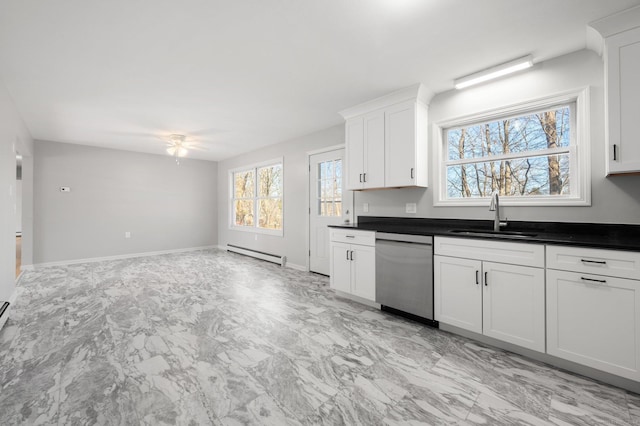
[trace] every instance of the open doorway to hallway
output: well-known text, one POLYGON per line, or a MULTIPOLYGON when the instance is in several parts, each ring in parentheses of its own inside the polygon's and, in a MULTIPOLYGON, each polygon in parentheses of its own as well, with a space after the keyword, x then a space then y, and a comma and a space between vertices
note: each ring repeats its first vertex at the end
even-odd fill
POLYGON ((15 199, 16 225, 16 278, 20 275, 21 271, 22 255, 22 189, 22 155, 16 155, 16 195, 15 199))

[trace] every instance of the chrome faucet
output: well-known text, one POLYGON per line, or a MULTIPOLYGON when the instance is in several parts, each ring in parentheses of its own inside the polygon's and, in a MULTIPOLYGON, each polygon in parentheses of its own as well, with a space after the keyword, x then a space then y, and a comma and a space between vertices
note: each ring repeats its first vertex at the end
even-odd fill
POLYGON ((490 204, 489 211, 495 211, 494 224, 494 231, 499 232, 501 228, 507 225, 507 221, 501 222, 500 219, 499 196, 498 190, 494 190, 491 195, 491 200, 490 204))

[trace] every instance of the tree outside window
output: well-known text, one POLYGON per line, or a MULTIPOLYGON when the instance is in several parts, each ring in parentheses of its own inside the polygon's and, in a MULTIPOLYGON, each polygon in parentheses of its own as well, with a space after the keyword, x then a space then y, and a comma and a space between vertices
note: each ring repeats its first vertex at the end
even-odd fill
POLYGON ((450 127, 444 130, 446 190, 446 199, 460 199, 488 197, 496 190, 503 197, 572 197, 572 181, 574 174, 571 154, 575 144, 572 126, 575 121, 575 103, 564 105, 559 105, 523 114, 462 126, 450 127))
POLYGON ((283 164, 278 163, 237 170, 231 173, 232 187, 232 227, 257 230, 276 231, 282 231, 283 227, 283 164))

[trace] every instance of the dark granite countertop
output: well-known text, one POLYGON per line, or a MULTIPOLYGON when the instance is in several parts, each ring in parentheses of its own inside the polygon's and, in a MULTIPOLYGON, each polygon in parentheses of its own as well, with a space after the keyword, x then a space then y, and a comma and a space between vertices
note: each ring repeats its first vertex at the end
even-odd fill
POLYGON ((402 234, 442 236, 496 240, 529 243, 579 246, 584 247, 613 249, 633 251, 640 251, 640 225, 580 223, 564 222, 538 222, 510 221, 500 234, 491 234, 493 227, 493 220, 473 220, 383 217, 365 216, 358 216, 358 224, 350 224, 338 225, 332 227, 402 234), (463 231, 473 231, 468 233, 463 231))

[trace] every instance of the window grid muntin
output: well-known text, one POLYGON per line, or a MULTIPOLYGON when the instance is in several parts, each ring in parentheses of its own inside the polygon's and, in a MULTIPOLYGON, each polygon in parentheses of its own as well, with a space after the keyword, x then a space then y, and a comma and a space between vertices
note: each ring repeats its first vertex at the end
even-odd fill
POLYGON ((486 162, 498 162, 507 160, 522 159, 555 155, 567 155, 571 164, 569 177, 569 194, 563 195, 558 194, 539 196, 532 195, 520 196, 502 195, 509 198, 517 197, 523 199, 563 199, 572 198, 578 191, 578 180, 577 131, 577 98, 561 102, 551 103, 533 108, 524 108, 508 114, 497 114, 487 115, 475 120, 467 120, 442 128, 442 168, 441 187, 444 201, 465 201, 476 200, 489 197, 491 195, 466 197, 449 197, 449 180, 447 172, 451 166, 481 163, 486 162), (448 155, 450 151, 448 137, 448 132, 455 129, 459 129, 523 117, 531 116, 543 112, 557 110, 563 108, 568 108, 569 117, 568 124, 568 146, 563 146, 541 150, 533 150, 504 154, 494 154, 481 157, 474 157, 450 160, 448 155))

